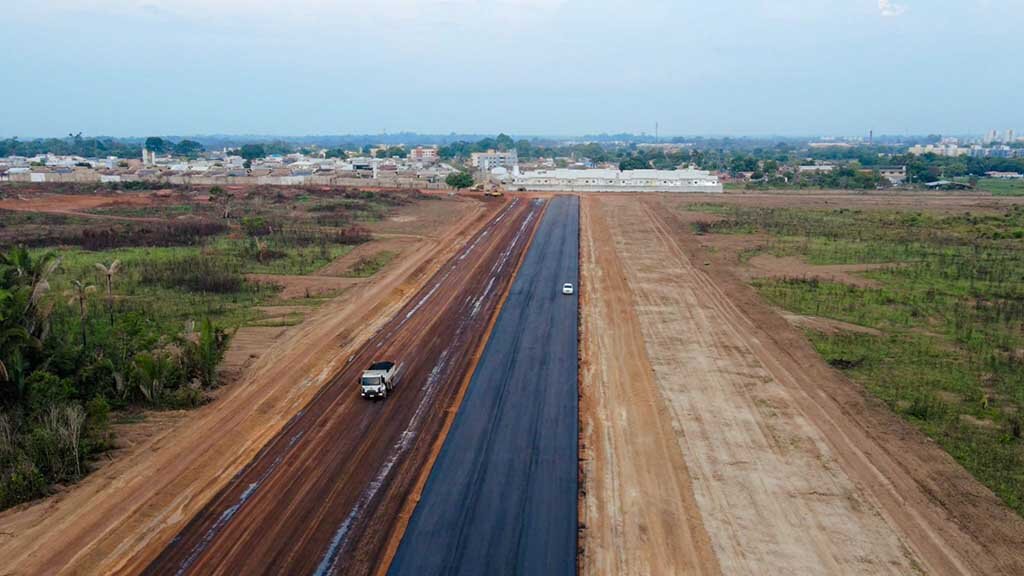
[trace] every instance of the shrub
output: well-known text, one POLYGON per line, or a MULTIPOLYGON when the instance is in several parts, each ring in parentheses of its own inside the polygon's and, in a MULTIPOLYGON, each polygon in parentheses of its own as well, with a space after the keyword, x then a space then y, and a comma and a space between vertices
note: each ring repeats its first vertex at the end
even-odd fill
POLYGON ((134 224, 109 228, 88 228, 83 230, 76 243, 85 249, 94 251, 131 246, 145 246, 156 247, 197 245, 204 238, 224 233, 229 229, 221 222, 206 220, 186 220, 164 223, 156 223, 134 224))
POLYGON ((224 294, 241 292, 245 285, 245 279, 239 271, 222 261, 196 255, 169 260, 149 262, 140 268, 140 278, 143 283, 173 289, 183 288, 191 291, 224 294))
POLYGON ((31 461, 20 460, 9 473, 0 478, 0 508, 4 508, 39 497, 44 495, 47 483, 45 478, 31 461))
POLYGON ((69 381, 44 370, 37 370, 26 380, 26 388, 28 392, 30 411, 34 414, 40 414, 53 405, 64 403, 72 397, 74 390, 69 381))
POLYGON ((97 450, 103 450, 109 447, 111 442, 109 426, 109 421, 110 405, 103 396, 97 395, 86 403, 85 407, 87 436, 93 448, 97 450))

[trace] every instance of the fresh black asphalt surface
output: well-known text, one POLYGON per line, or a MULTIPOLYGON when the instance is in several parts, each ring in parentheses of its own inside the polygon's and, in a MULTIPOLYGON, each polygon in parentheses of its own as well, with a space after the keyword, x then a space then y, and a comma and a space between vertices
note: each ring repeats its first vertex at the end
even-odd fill
POLYGON ((562 196, 552 199, 496 323, 452 427, 434 465, 388 574, 399 576, 447 574, 536 574, 573 576, 576 572, 578 395, 577 391, 578 345, 579 202, 577 197, 562 196), (577 290, 570 296, 561 294, 561 285, 570 281, 577 290))

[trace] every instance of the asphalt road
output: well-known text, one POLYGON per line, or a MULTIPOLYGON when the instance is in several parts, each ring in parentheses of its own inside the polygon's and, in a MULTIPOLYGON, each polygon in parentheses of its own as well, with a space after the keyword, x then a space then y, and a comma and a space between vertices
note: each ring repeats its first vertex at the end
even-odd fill
POLYGON ((519 199, 506 204, 401 310, 350 359, 343 370, 265 448, 214 497, 148 565, 147 574, 369 574, 378 567, 401 510, 427 462, 502 297, 541 214, 544 201, 519 199), (362 369, 377 360, 393 360, 400 366, 394 391, 385 402, 361 399, 358 384, 362 369))
POLYGON ((562 295, 561 284, 571 282, 578 287, 579 199, 562 196, 551 201, 491 335, 459 411, 432 470, 389 571, 392 576, 450 574, 536 574, 573 576, 576 572, 578 391, 577 295, 562 295))

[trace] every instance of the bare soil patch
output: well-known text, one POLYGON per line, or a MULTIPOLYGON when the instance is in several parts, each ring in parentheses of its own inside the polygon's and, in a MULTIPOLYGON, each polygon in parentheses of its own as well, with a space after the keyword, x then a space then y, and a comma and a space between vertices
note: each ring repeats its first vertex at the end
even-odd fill
POLYGON ((780 312, 781 315, 792 325, 800 328, 813 330, 825 334, 834 334, 845 332, 867 334, 877 336, 881 336, 882 332, 872 328, 832 319, 814 316, 799 315, 780 312))
POLYGON ((692 479, 677 440, 673 424, 647 354, 641 324, 626 275, 607 225, 604 205, 585 197, 581 207, 581 305, 582 309, 581 392, 581 439, 580 574, 717 574, 721 571, 693 493, 692 479))
POLYGON ((459 197, 431 198, 400 208, 393 214, 383 220, 369 224, 368 227, 376 236, 399 235, 420 236, 430 238, 437 238, 442 234, 446 224, 463 214, 467 208, 479 202, 459 197))
POLYGON ((238 329, 233 335, 228 349, 223 360, 218 368, 226 384, 237 381, 243 375, 245 370, 257 360, 266 352, 271 349, 276 342, 289 331, 289 327, 263 327, 249 326, 238 329))
POLYGON ((389 252, 399 254, 417 244, 418 240, 414 238, 397 237, 376 239, 358 246, 348 253, 332 262, 317 272, 317 276, 343 276, 350 273, 353 267, 363 258, 371 258, 383 252, 389 252))
POLYGON ((256 274, 247 274, 246 277, 249 281, 281 287, 280 299, 286 300, 331 295, 366 281, 363 279, 338 277, 334 276, 312 276, 290 275, 256 274))
POLYGON ((838 265, 819 265, 809 264, 801 258, 792 256, 780 257, 769 254, 759 254, 747 260, 747 266, 740 269, 745 279, 760 278, 792 278, 811 279, 848 284, 860 287, 877 287, 881 285, 877 282, 871 279, 856 275, 856 273, 893 267, 893 264, 885 263, 838 265))

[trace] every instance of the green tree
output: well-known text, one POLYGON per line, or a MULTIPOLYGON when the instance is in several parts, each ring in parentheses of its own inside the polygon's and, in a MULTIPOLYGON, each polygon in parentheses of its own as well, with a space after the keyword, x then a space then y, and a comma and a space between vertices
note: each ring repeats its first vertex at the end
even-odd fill
POLYGON ((647 161, 637 156, 632 156, 623 160, 619 164, 619 169, 624 171, 629 170, 646 169, 650 167, 647 161))
POLYGON ((187 369, 187 377, 196 379, 205 387, 214 387, 217 383, 217 374, 216 369, 226 352, 230 337, 225 331, 215 326, 207 317, 202 323, 198 334, 183 338, 181 343, 185 352, 185 357, 187 369))
POLYGON ((493 148, 504 151, 511 150, 515 148, 515 143, 513 139, 509 136, 501 132, 495 139, 493 148))
POLYGON ((471 187, 474 182, 473 177, 469 172, 462 172, 452 173, 447 176, 445 180, 446 184, 451 187, 457 189, 463 189, 471 187))
POLYGON ((134 357, 132 379, 139 391, 147 402, 154 406, 160 406, 165 387, 172 383, 174 368, 172 360, 166 354, 150 353, 139 353, 134 357))
POLYGON ((158 137, 148 137, 145 142, 145 149, 158 154, 165 153, 169 147, 169 143, 162 138, 158 137))
POLYGON ((112 285, 113 279, 119 270, 121 264, 120 260, 116 259, 108 266, 98 262, 94 266, 104 275, 108 310, 110 325, 114 326, 113 302, 112 285))
POLYGON ((77 304, 79 311, 80 326, 83 352, 87 344, 87 327, 86 323, 88 306, 87 307, 88 295, 96 290, 96 286, 88 284, 81 280, 72 280, 72 288, 65 291, 65 295, 68 296, 68 302, 71 306, 77 304))
POLYGON ((239 150, 239 155, 245 160, 249 161, 265 157, 267 155, 266 150, 263 144, 244 144, 239 150))
POLYGON ((230 217, 230 213, 232 196, 220 186, 213 186, 209 191, 210 199, 215 203, 221 206, 222 210, 222 218, 226 219, 230 217))
POLYGON ((198 142, 192 140, 184 139, 175 144, 173 148, 174 154, 187 157, 194 157, 204 150, 203 146, 198 142))
MULTIPOLYGON (((22 350, 35 342, 29 331, 21 324, 20 308, 19 303, 12 292, 6 289, 0 289, 0 377, 5 382, 11 382, 12 371, 8 368, 13 367, 20 362, 22 350)), ((20 397, 24 392, 20 379, 16 379, 16 391, 20 397)))
POLYGON ((246 235, 251 237, 264 236, 271 232, 270 227, 265 219, 260 216, 248 216, 242 218, 241 225, 246 235))

